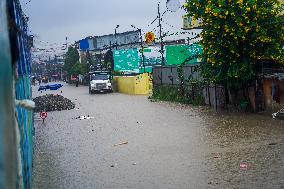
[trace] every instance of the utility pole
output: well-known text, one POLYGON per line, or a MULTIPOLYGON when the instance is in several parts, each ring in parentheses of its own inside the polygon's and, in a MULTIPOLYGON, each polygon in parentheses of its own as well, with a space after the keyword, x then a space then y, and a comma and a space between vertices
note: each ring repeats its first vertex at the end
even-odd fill
POLYGON ((119 25, 117 25, 115 29, 115 36, 116 50, 117 50, 118 43, 117 42, 117 28, 119 28, 119 25))
POLYGON ((93 71, 89 68, 91 68, 91 63, 89 50, 87 50, 86 55, 87 62, 88 74, 87 72, 88 78, 87 80, 89 88, 89 93, 91 91, 91 87, 90 83, 91 79, 90 76, 91 78, 90 72, 93 71))
POLYGON ((145 65, 145 61, 144 50, 143 41, 142 30, 138 28, 133 25, 130 26, 138 30, 140 35, 140 44, 141 48, 142 62, 143 67, 144 71, 145 74, 146 72, 145 65))
POLYGON ((100 49, 99 54, 100 52, 99 57, 100 70, 102 71, 102 53, 100 49))
POLYGON ((141 28, 140 30, 139 28, 140 38, 141 51, 142 57, 142 64, 144 69, 144 73, 146 73, 145 64, 145 58, 144 53, 143 40, 141 28))
POLYGON ((160 42, 161 48, 160 52, 161 50, 162 65, 163 65, 165 64, 164 59, 164 51, 163 36, 162 31, 161 18, 162 20, 160 10, 160 4, 158 4, 158 13, 159 27, 160 40, 161 40, 160 42))
POLYGON ((68 50, 68 43, 67 40, 68 42, 68 37, 66 37, 66 53, 68 50))

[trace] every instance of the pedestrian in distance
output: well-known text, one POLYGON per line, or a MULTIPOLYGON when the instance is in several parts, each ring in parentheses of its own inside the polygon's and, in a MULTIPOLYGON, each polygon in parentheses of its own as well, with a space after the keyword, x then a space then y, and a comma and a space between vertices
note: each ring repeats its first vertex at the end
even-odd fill
POLYGON ((76 80, 76 87, 78 87, 79 83, 79 77, 77 75, 76 80))

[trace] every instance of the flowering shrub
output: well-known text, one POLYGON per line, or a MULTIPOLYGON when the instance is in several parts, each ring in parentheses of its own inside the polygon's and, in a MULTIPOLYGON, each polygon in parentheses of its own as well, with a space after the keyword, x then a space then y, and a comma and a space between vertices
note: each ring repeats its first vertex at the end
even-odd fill
POLYGON ((256 63, 262 60, 270 60, 271 62, 284 63, 283 49, 284 43, 284 17, 279 15, 284 9, 277 0, 189 0, 184 6, 189 16, 193 16, 195 19, 200 18, 203 20, 202 26, 203 30, 201 34, 202 38, 201 42, 204 52, 203 62, 201 65, 201 70, 203 77, 208 79, 213 83, 217 83, 222 84, 229 88, 237 89, 255 77, 255 73, 256 63))

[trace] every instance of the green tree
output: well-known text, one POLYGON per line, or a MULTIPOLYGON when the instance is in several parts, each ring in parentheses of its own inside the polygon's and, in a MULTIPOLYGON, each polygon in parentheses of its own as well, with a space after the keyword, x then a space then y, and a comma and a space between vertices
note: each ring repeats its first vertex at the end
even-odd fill
POLYGON ((68 49, 68 50, 65 56, 65 60, 63 68, 67 72, 69 76, 73 73, 70 72, 72 71, 72 67, 78 62, 80 57, 79 58, 79 54, 77 50, 77 49, 70 46, 68 49))
POLYGON ((203 30, 201 34, 202 38, 201 44, 203 45, 204 53, 203 62, 201 65, 201 71, 204 77, 212 83, 222 84, 230 89, 237 90, 246 85, 251 80, 255 78, 256 74, 256 69, 257 63, 263 60, 268 60, 274 63, 283 63, 284 17, 279 14, 284 9, 277 0, 189 0, 184 6, 189 15, 196 19, 200 17, 203 21, 202 26, 203 30))
POLYGON ((108 50, 105 55, 104 58, 104 67, 108 69, 109 70, 113 70, 114 65, 113 54, 112 50, 108 50))
POLYGON ((85 72, 85 66, 83 65, 86 65, 79 62, 78 62, 76 63, 72 66, 72 67, 70 71, 70 74, 75 75, 84 74, 85 72))

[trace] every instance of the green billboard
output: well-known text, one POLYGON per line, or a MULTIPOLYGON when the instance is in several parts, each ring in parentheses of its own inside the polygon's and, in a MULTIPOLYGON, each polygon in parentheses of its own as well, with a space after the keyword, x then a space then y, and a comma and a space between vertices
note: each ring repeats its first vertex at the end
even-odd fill
POLYGON ((132 72, 139 73, 139 65, 138 50, 135 48, 131 49, 127 49, 117 50, 113 52, 114 65, 114 69, 115 71, 119 71, 132 72))
POLYGON ((142 50, 141 48, 137 49, 138 48, 129 49, 117 50, 113 51, 114 65, 114 70, 117 71, 121 71, 135 73, 143 73, 144 71, 144 65, 145 67, 145 72, 152 72, 152 67, 155 65, 160 65, 161 63, 161 55, 159 51, 161 49, 158 47, 147 47, 149 48, 144 48, 143 55, 144 53, 144 64, 143 61, 142 54, 142 50))
POLYGON ((193 64, 197 62, 198 62, 197 55, 202 55, 203 53, 202 46, 198 44, 194 44, 190 45, 182 45, 170 46, 166 46, 166 65, 178 65, 184 63, 182 62, 186 62, 186 64, 193 64))
MULTIPOLYGON (((152 67, 156 65, 161 65, 161 59, 160 46, 155 46, 157 47, 152 47, 144 48, 143 55, 144 53, 144 63, 143 65, 142 53, 142 49, 138 48, 115 50, 113 52, 114 66, 114 70, 117 71, 136 73, 143 73, 145 65, 145 72, 152 72, 152 67)), ((191 45, 186 45, 166 46, 164 55, 165 59, 165 65, 177 65, 181 64, 186 61, 187 64, 193 64, 198 62, 197 55, 202 55, 203 53, 202 46, 197 44, 193 44, 191 45)))

